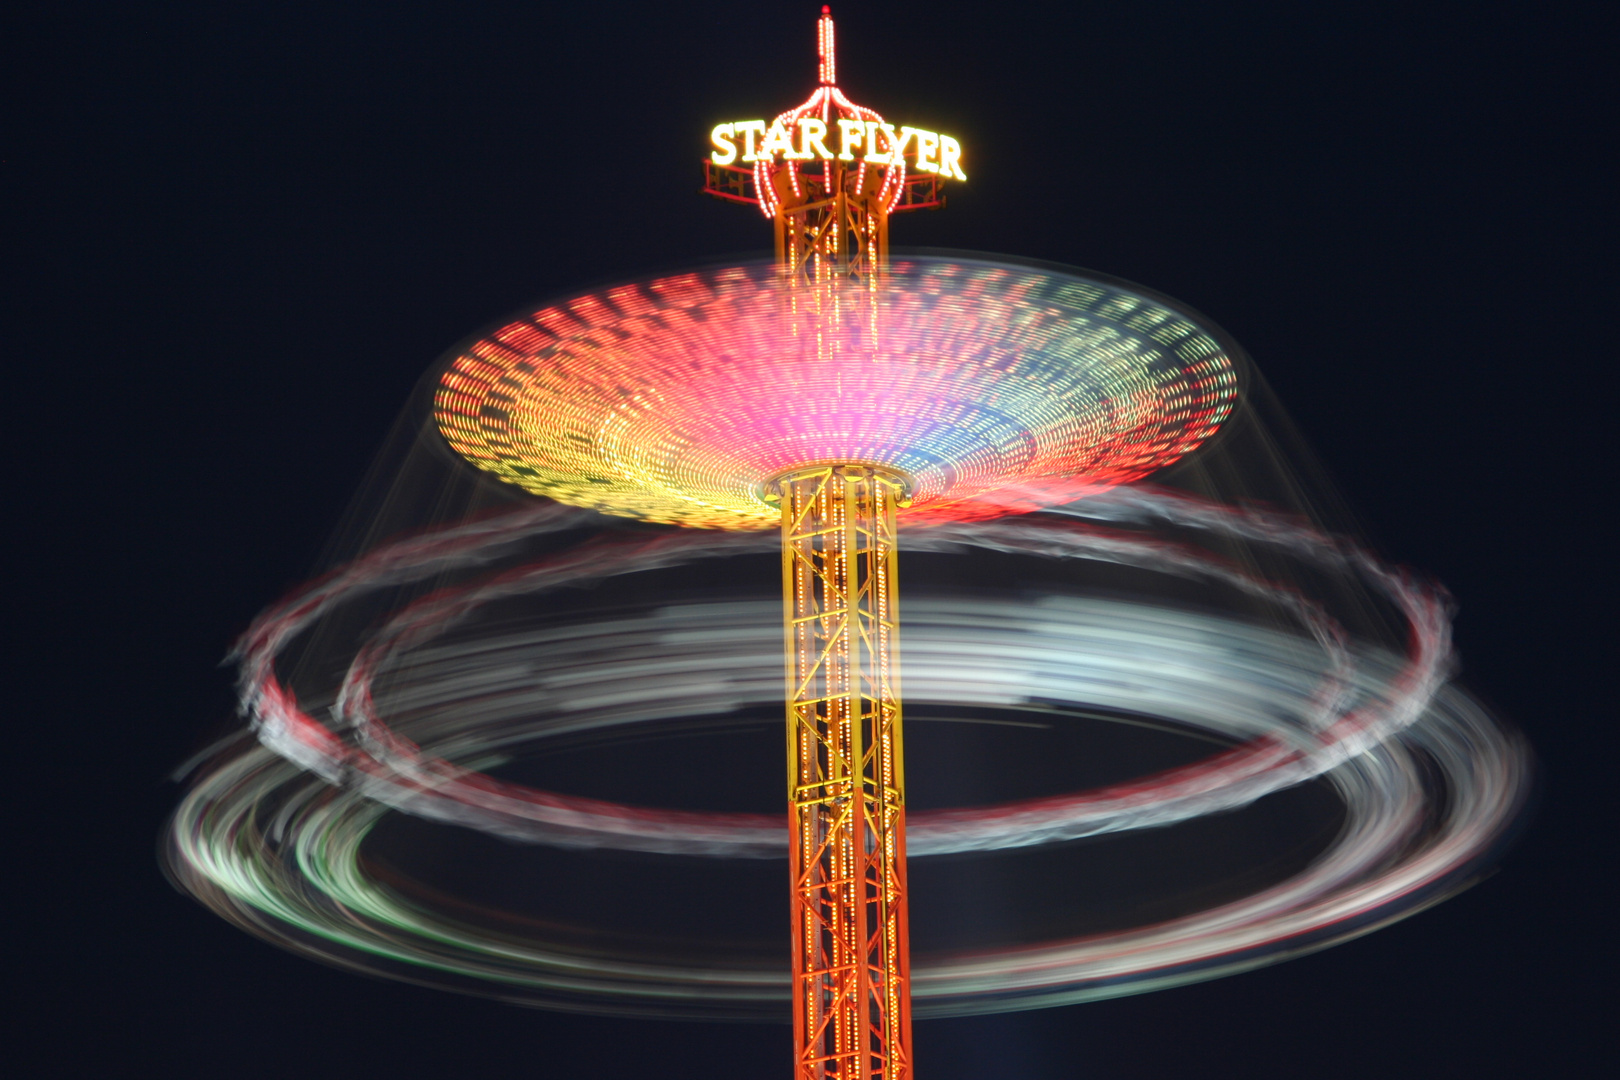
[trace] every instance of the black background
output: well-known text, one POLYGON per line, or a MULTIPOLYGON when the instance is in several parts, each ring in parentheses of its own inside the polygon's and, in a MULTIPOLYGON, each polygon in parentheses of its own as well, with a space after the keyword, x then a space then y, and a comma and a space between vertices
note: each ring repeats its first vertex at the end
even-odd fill
MULTIPOLYGON (((451 342, 519 304, 597 281, 770 246, 766 221, 696 193, 710 125, 796 104, 813 85, 815 3, 326 3, 35 4, 8 17, 6 189, 10 268, 4 341, 14 532, 35 534, 11 561, 8 823, 13 1017, 23 1024, 4 1054, 19 1075, 787 1077, 787 1030, 560 1016, 361 978, 277 951, 220 922, 165 885, 153 854, 161 821, 180 793, 164 776, 230 714, 225 647, 260 607, 305 576, 418 375, 451 342)), ((1457 631, 1469 685, 1529 734, 1542 760, 1539 808, 1494 877, 1437 909, 1324 954, 1214 983, 1050 1012, 917 1025, 920 1078, 1570 1076, 1601 1074, 1612 956, 1613 754, 1608 604, 1615 279, 1603 154, 1613 141, 1611 48, 1597 3, 1141 3, 846 3, 838 6, 841 84, 855 99, 908 122, 959 134, 969 175, 945 212, 898 218, 894 242, 988 250, 1079 264, 1153 286, 1209 314, 1247 346, 1386 556, 1445 580, 1462 603, 1457 631)))

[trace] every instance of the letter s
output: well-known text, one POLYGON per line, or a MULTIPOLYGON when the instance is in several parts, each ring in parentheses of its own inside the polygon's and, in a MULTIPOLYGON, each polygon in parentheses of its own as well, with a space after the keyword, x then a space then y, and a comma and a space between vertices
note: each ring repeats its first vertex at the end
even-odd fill
POLYGON ((727 123, 718 125, 711 131, 711 141, 716 150, 711 155, 712 162, 717 165, 730 165, 737 159, 737 150, 733 141, 734 133, 734 124, 727 123))

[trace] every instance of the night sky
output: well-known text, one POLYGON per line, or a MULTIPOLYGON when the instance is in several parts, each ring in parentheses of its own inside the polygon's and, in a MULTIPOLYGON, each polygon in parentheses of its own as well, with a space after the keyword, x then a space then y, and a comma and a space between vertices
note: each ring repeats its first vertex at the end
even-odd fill
MULTIPOLYGON (((4 1057, 15 1076, 788 1077, 788 1028, 617 1021, 539 1012, 346 974, 280 951, 229 927, 165 884, 154 856, 162 821, 181 793, 167 774, 231 719, 226 648, 260 608, 308 574, 413 384, 444 348, 520 303, 730 253, 769 254, 770 226, 756 214, 697 194, 710 126, 795 105, 814 85, 814 3, 172 3, 35 5, 9 16, 3 172, 11 254, 5 332, 14 523, 30 534, 11 562, 10 838, 12 1036, 4 1057)), ((1222 981, 1088 1006, 916 1026, 921 1079, 1511 1077, 1598 1075, 1612 969, 1614 728, 1610 602, 1614 332, 1613 191, 1598 167, 1613 134, 1611 57, 1597 3, 1143 3, 837 3, 840 85, 889 117, 959 135, 969 176, 944 212, 898 217, 894 243, 1000 252, 1085 266, 1159 289, 1208 314, 1246 346, 1384 556, 1442 579, 1461 603, 1457 631, 1467 685, 1530 736, 1540 759, 1539 803, 1494 876, 1439 908, 1325 953, 1222 981)))

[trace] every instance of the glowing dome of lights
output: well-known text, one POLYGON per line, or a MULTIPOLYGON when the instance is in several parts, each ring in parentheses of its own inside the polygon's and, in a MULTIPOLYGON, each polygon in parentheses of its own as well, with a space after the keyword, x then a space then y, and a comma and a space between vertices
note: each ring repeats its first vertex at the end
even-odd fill
MULTIPOLYGON (((829 126, 839 119, 863 121, 881 130, 885 125, 881 115, 850 100, 835 84, 834 58, 831 49, 831 20, 825 14, 820 24, 820 85, 804 103, 777 116, 771 130, 792 131, 801 119, 814 116, 829 126)), ((753 166, 755 189, 759 194, 759 208, 766 218, 776 217, 784 202, 801 203, 811 196, 808 182, 801 183, 800 162, 790 157, 777 168, 771 156, 762 154, 753 166)), ((876 192, 885 212, 893 212, 904 192, 907 168, 904 155, 892 155, 889 163, 881 166, 869 165, 864 158, 856 168, 855 191, 876 192)))
POLYGON ((806 288, 784 281, 770 264, 702 270, 604 289, 521 315, 453 352, 438 379, 433 407, 438 429, 453 449, 484 470, 537 494, 616 515, 709 528, 762 529, 778 525, 781 513, 762 499, 766 482, 796 467, 825 462, 866 462, 900 470, 912 480, 911 521, 974 520, 1056 504, 1151 474, 1204 442, 1232 411, 1238 390, 1237 351, 1214 325, 1167 299, 1110 279, 1012 263, 962 259, 896 259, 882 281, 806 288))

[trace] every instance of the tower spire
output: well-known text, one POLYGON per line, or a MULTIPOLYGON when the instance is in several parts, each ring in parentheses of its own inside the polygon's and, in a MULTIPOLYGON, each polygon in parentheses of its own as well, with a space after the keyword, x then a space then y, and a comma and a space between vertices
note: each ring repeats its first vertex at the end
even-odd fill
POLYGON ((834 27, 829 5, 823 5, 818 25, 818 59, 819 83, 824 86, 836 86, 834 27))

